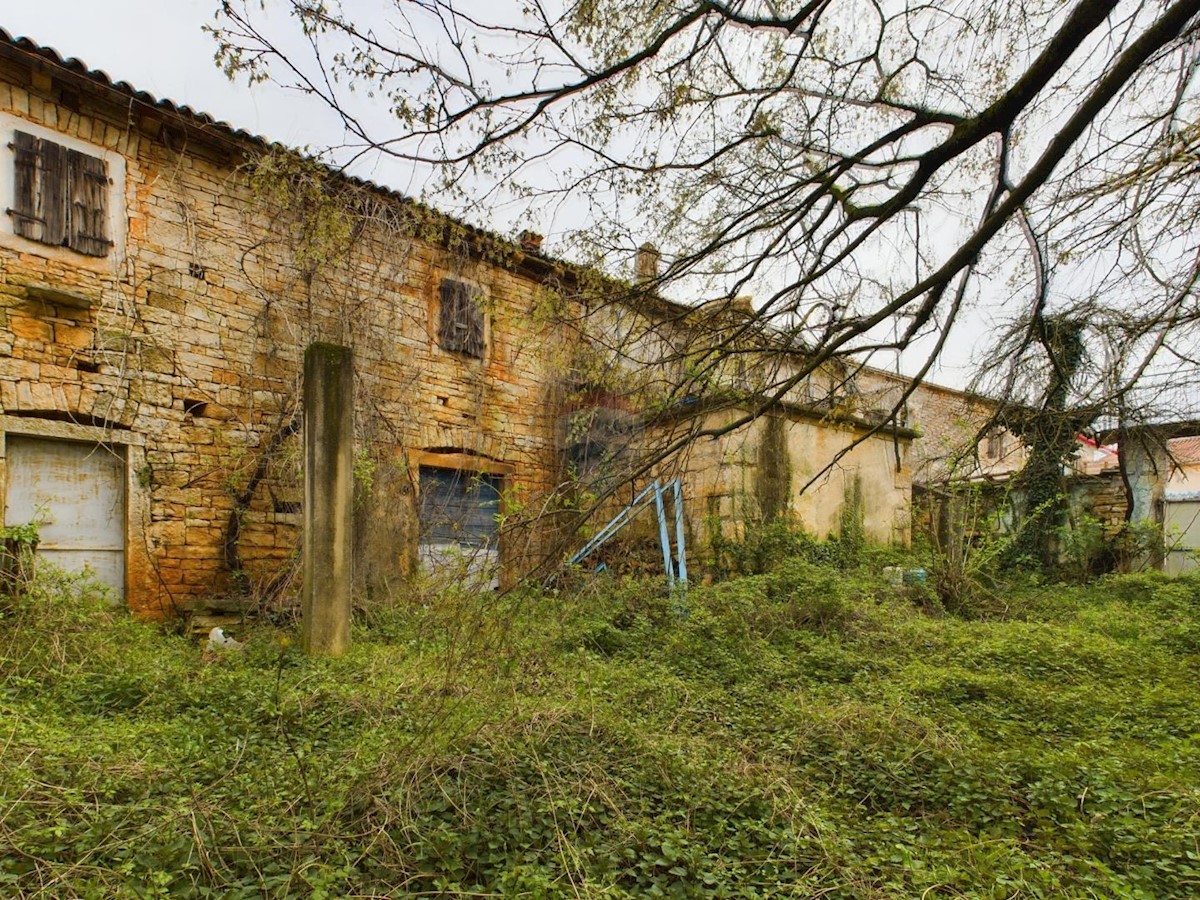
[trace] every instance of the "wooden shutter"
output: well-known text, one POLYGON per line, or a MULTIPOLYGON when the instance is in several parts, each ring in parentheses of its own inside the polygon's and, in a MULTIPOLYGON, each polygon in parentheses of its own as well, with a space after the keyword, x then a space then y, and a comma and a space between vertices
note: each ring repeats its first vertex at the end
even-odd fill
POLYGON ((33 240, 41 240, 41 221, 37 207, 39 175, 38 177, 39 140, 31 135, 21 132, 15 132, 13 147, 15 160, 14 173, 14 191, 13 208, 8 211, 14 221, 14 230, 17 235, 33 240))
POLYGON ((440 288, 439 343, 444 349, 482 359, 484 353, 484 325, 483 312, 474 298, 469 284, 452 279, 443 279, 440 288))
POLYGON ((445 349, 454 351, 458 349, 457 342, 457 332, 455 325, 458 317, 457 312, 461 297, 465 294, 465 285, 459 282, 448 279, 442 279, 440 286, 439 329, 438 335, 439 345, 445 349))
POLYGON ((47 140, 39 140, 39 180, 38 205, 42 226, 41 243, 57 246, 66 246, 70 229, 70 218, 69 167, 66 148, 47 140))
POLYGON ((109 182, 105 160, 17 131, 14 136, 14 207, 8 211, 14 218, 14 230, 18 235, 53 246, 65 246, 87 255, 106 257, 111 243, 107 234, 109 182))
POLYGON ((68 246, 87 255, 103 257, 107 255, 110 244, 107 233, 109 181, 104 160, 71 149, 68 153, 68 182, 70 189, 70 228, 68 236, 68 246))

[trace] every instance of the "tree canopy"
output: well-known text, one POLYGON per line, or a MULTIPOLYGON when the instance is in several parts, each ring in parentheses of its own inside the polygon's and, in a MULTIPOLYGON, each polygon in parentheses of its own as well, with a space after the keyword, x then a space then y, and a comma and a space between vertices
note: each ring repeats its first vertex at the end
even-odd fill
MULTIPOLYGON (((1098 416, 1177 415, 1183 394, 1200 386, 1196 284, 1200 271, 1197 176, 1200 147, 1196 78, 1200 0, 1027 0, 1018 4, 971 0, 533 0, 502 11, 495 4, 433 0, 285 0, 286 20, 244 0, 225 0, 217 15, 218 60, 230 74, 273 79, 309 93, 337 112, 346 131, 337 162, 381 155, 414 167, 435 204, 479 217, 479 209, 552 230, 556 251, 610 268, 650 237, 667 262, 655 287, 696 302, 752 294, 755 325, 805 353, 806 365, 778 370, 764 394, 779 397, 829 361, 889 363, 901 352, 918 380, 964 344, 975 347, 976 384, 1023 405, 1088 406, 1098 416), (1047 317, 1084 323, 1069 401, 1064 399, 1054 341, 1047 339, 1047 317)), ((731 339, 723 329, 706 349, 715 361, 731 339)))

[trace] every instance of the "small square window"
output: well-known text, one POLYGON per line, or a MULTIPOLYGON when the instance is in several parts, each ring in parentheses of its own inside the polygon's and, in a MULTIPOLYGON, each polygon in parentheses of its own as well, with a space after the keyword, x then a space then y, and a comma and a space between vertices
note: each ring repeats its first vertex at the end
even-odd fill
POLYGON ((15 234, 48 245, 66 247, 86 255, 100 257, 107 256, 112 245, 108 233, 108 219, 110 182, 104 160, 19 131, 14 133, 14 206, 6 211, 13 217, 15 234))
POLYGON ((441 280, 438 340, 443 349, 476 358, 482 358, 484 354, 484 313, 478 301, 476 289, 464 282, 449 278, 441 280))

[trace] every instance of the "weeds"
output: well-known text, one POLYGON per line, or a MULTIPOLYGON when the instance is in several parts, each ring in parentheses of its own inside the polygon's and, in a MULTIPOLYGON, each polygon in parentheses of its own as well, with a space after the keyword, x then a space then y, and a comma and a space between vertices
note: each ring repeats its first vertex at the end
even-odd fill
POLYGON ((1091 586, 1009 588, 1004 610, 930 618, 879 577, 808 556, 777 561, 767 572, 692 591, 683 619, 654 582, 596 582, 585 595, 424 592, 372 607, 356 628, 354 649, 342 660, 310 660, 266 626, 242 635, 247 652, 206 664, 194 644, 132 621, 77 579, 42 580, 0 625, 0 894, 27 897, 655 896, 884 898, 1191 897, 1200 892, 1195 680, 1200 662, 1200 579, 1141 575, 1106 578, 1091 586))

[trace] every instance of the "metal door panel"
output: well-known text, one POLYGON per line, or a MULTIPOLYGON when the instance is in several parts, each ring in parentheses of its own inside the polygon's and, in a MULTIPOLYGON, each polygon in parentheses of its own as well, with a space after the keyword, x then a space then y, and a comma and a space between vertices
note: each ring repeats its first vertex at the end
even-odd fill
POLYGON ((1169 549, 1164 568, 1168 574, 1175 575, 1197 568, 1196 552, 1200 550, 1200 498, 1188 499, 1175 499, 1168 497, 1165 503, 1164 530, 1169 549))
POLYGON ((476 584, 495 587, 498 583, 498 516, 500 509, 501 478, 495 475, 423 466, 420 470, 420 562, 430 571, 457 574, 476 584))
POLYGON ((6 439, 8 483, 5 511, 6 524, 40 522, 38 555, 68 570, 81 571, 86 565, 121 597, 124 593, 125 491, 125 463, 123 450, 89 443, 10 435, 6 439))

